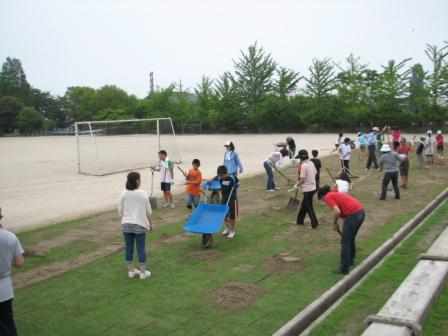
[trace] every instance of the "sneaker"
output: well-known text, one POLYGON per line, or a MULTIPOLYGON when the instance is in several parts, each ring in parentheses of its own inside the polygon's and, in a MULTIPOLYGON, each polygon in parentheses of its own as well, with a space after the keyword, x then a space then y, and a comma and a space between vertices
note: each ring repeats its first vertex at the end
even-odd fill
POLYGON ((140 271, 137 269, 132 270, 134 271, 128 271, 128 277, 131 279, 135 277, 135 276, 140 274, 140 271))
POLYGON ((150 277, 151 276, 151 272, 149 271, 145 271, 145 273, 140 273, 140 279, 142 280, 150 277))
POLYGON ((172 203, 168 206, 172 209, 174 209, 176 207, 174 203, 172 203))
POLYGON ((230 231, 227 227, 225 230, 224 228, 224 231, 222 233, 223 236, 225 236, 229 235, 230 231))
POLYGON ((268 189, 270 190, 266 190, 266 192, 275 192, 275 189, 268 189))
POLYGON ((234 232, 236 231, 231 231, 227 236, 227 238, 231 238, 230 239, 234 238, 236 233, 234 232))
POLYGON ((339 268, 337 268, 331 271, 335 274, 347 275, 349 273, 348 271, 344 271, 339 268))
POLYGON ((163 206, 163 208, 167 208, 171 205, 169 203, 165 203, 163 206))

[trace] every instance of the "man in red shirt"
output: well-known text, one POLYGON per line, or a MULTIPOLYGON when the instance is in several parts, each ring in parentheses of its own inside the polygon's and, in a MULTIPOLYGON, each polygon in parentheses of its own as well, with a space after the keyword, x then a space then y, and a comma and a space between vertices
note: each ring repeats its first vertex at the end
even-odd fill
POLYGON ((333 270, 334 273, 341 274, 348 274, 350 266, 354 264, 356 249, 355 241, 356 235, 365 218, 365 213, 363 204, 349 194, 341 193, 331 189, 328 185, 327 185, 319 189, 318 194, 319 199, 323 200, 333 211, 333 218, 332 227, 334 231, 339 231, 338 222, 339 218, 342 218, 344 222, 341 238, 341 263, 339 268, 333 270))

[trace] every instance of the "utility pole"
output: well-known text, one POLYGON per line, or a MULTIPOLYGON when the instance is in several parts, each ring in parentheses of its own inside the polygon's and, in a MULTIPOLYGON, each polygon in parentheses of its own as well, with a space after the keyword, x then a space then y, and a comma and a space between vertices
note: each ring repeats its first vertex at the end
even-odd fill
POLYGON ((151 71, 149 75, 150 79, 150 93, 154 93, 154 80, 153 71, 151 71))

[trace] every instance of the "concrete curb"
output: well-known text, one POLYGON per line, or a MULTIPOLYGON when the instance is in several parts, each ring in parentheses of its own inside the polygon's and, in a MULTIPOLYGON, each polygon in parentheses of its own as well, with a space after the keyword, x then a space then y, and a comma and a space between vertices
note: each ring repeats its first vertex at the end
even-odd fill
POLYGON ((297 335, 304 331, 307 327, 329 308, 352 287, 360 280, 392 250, 439 205, 448 197, 448 188, 447 188, 427 205, 391 237, 371 254, 347 276, 342 279, 304 309, 273 334, 275 336, 297 335))

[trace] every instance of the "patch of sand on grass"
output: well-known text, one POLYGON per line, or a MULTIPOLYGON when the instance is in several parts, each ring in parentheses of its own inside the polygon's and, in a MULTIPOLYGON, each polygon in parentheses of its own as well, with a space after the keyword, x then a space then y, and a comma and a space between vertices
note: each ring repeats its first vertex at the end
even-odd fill
POLYGON ((216 260, 222 257, 222 253, 216 250, 205 250, 207 251, 203 251, 193 252, 188 254, 188 257, 196 261, 207 261, 216 260))
POLYGON ((80 255, 74 259, 60 262, 56 262, 21 273, 15 274, 13 280, 14 284, 14 288, 19 289, 28 287, 43 281, 65 273, 69 271, 86 265, 95 260, 100 259, 117 252, 123 250, 123 242, 117 242, 91 253, 80 255))
POLYGON ((276 272, 285 271, 294 272, 302 270, 306 268, 307 264, 304 259, 297 258, 297 257, 288 256, 277 254, 276 255, 264 258, 261 266, 264 271, 271 272, 276 272))
POLYGON ((232 311, 238 311, 248 307, 254 302, 257 298, 265 293, 264 289, 255 285, 245 283, 233 282, 224 285, 220 288, 210 293, 208 297, 208 302, 213 306, 227 310, 232 311))

